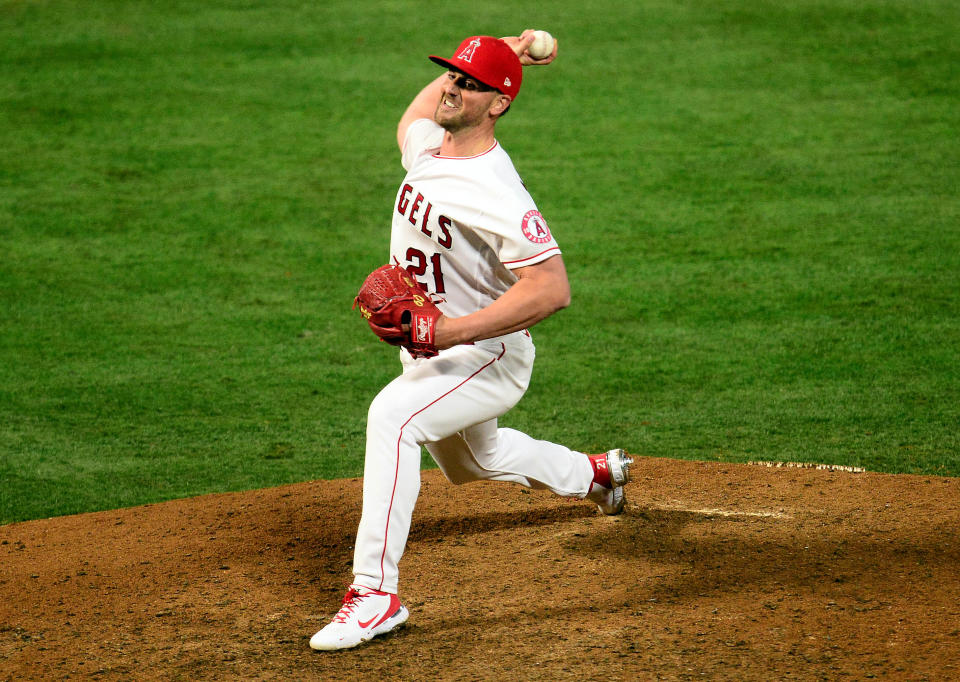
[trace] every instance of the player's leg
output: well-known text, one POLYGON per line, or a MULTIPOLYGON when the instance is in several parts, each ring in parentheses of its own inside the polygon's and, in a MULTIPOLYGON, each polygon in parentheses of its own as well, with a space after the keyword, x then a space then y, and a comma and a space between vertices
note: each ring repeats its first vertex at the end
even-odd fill
POLYGON ((543 485, 559 495, 586 498, 596 503, 603 514, 615 515, 624 511, 625 497, 622 487, 629 479, 629 467, 632 462, 619 448, 600 454, 587 454, 571 450, 561 445, 535 439, 519 431, 502 427, 498 432, 498 447, 490 466, 524 472, 528 478, 543 485))
MULTIPOLYGON (((589 498, 606 514, 619 514, 624 506, 624 495, 621 486, 628 480, 630 460, 619 449, 598 455, 588 455, 558 444, 535 439, 517 430, 497 427, 497 419, 492 419, 464 429, 438 442, 427 442, 425 447, 450 481, 457 484, 477 480, 493 480, 513 482, 532 488, 546 488, 561 496, 589 498)), ((515 375, 529 374, 534 352, 531 340, 526 335, 513 335, 508 340, 512 353, 504 357, 503 365, 517 364, 509 371, 515 375)), ((480 381, 473 388, 473 392, 500 391, 498 384, 480 381)), ((474 393, 465 392, 462 398, 476 399, 474 393)))
POLYGON ((499 428, 496 418, 465 429, 439 442, 424 445, 448 479, 456 485, 478 480, 489 480, 513 482, 531 488, 548 489, 561 496, 582 498, 588 494, 594 472, 587 456, 561 445, 534 439, 516 430, 499 428))
POLYGON ((438 442, 423 444, 435 461, 446 478, 452 483, 458 485, 480 480, 492 480, 516 483, 528 487, 535 487, 533 482, 523 476, 484 468, 477 453, 482 453, 490 449, 495 449, 498 436, 497 419, 492 419, 469 427, 438 442))
POLYGON ((403 553, 420 484, 420 448, 423 443, 441 441, 478 421, 487 421, 505 412, 519 400, 528 385, 529 371, 515 374, 518 365, 509 361, 515 350, 508 350, 504 344, 479 344, 451 349, 428 361, 409 363, 404 372, 381 391, 371 405, 368 416, 363 492, 363 509, 354 552, 355 584, 376 590, 396 594, 398 586, 398 564, 403 553))
POLYGON ((420 447, 423 442, 442 440, 476 420, 486 421, 509 409, 522 395, 528 379, 513 377, 501 362, 508 353, 503 345, 493 348, 478 345, 453 348, 428 362, 407 362, 403 374, 385 387, 372 402, 368 414, 366 453, 363 490, 363 507, 354 553, 354 584, 350 586, 341 609, 331 622, 311 638, 310 646, 316 649, 339 649, 351 647, 402 625, 409 615, 398 599, 398 564, 404 551, 413 510, 419 492, 420 447), (495 382, 502 386, 500 392, 478 391, 476 387, 482 382, 495 382))
POLYGON ((479 480, 489 480, 513 482, 531 488, 546 488, 561 496, 587 498, 596 503, 604 514, 618 514, 623 510, 625 501, 622 485, 629 479, 629 465, 633 462, 618 449, 596 455, 588 455, 550 442, 537 440, 519 431, 496 427, 496 419, 465 430, 436 443, 429 443, 425 446, 450 482, 458 484, 479 480))

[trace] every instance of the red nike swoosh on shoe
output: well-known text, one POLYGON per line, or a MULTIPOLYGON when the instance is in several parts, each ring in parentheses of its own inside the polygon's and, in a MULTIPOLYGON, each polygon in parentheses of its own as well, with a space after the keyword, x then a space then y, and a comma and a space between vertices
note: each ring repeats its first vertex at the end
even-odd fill
POLYGON ((401 605, 399 600, 395 595, 391 595, 390 604, 386 612, 386 613, 381 616, 377 615, 365 622, 358 620, 358 626, 365 629, 374 623, 373 627, 377 627, 398 611, 401 605), (379 616, 379 620, 375 623, 374 622, 379 616))
POLYGON ((358 621, 358 623, 359 627, 363 628, 367 628, 372 623, 379 617, 379 613, 369 620, 365 622, 361 621, 358 621))

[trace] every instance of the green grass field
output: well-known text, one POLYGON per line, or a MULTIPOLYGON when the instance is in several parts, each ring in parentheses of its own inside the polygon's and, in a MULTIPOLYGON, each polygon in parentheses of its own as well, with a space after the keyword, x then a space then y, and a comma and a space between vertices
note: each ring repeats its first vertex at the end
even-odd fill
POLYGON ((426 54, 451 52, 464 35, 546 28, 561 40, 556 64, 527 73, 523 93, 498 132, 563 247, 574 291, 574 305, 535 329, 539 358, 532 389, 502 423, 587 451, 622 446, 642 455, 730 461, 791 460, 862 466, 873 470, 960 476, 960 8, 954 0, 798 0, 788 5, 760 0, 512 3, 475 9, 409 0, 311 3, 0 0, 0 522, 132 505, 183 496, 361 474, 366 405, 399 368, 394 350, 377 342, 349 305, 365 274, 386 259, 392 200, 402 174, 394 139, 396 120, 417 90, 438 73, 426 54))

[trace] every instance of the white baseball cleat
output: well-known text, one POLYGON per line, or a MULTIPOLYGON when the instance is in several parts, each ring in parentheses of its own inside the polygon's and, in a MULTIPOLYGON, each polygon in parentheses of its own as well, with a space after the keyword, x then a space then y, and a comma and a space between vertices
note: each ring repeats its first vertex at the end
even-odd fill
POLYGON ((625 494, 622 488, 620 487, 610 489, 596 484, 591 484, 591 489, 587 496, 588 499, 596 503, 599 509, 603 514, 612 516, 622 513, 625 505, 625 494))
POLYGON ((587 455, 594 470, 594 478, 587 493, 586 498, 596 503, 601 512, 607 515, 617 515, 623 511, 625 504, 625 493, 621 487, 630 481, 629 467, 633 464, 633 460, 627 456, 622 449, 615 449, 599 455, 587 455))
POLYGON ((351 585, 343 599, 342 607, 329 624, 315 634, 310 641, 310 648, 317 650, 336 650, 354 647, 379 635, 385 634, 403 625, 409 617, 409 611, 401 604, 397 595, 379 591, 357 585, 351 585))

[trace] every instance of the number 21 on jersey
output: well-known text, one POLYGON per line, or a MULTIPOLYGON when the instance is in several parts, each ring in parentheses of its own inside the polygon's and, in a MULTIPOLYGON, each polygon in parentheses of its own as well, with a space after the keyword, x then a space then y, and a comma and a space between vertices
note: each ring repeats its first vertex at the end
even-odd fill
POLYGON ((429 257, 418 249, 412 247, 407 249, 406 254, 406 269, 418 279, 426 275, 429 268, 433 281, 433 292, 439 294, 445 293, 445 289, 442 271, 441 260, 441 253, 435 253, 429 257))

